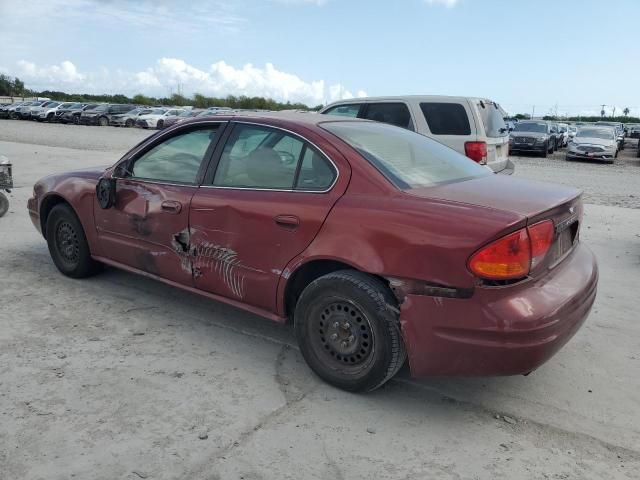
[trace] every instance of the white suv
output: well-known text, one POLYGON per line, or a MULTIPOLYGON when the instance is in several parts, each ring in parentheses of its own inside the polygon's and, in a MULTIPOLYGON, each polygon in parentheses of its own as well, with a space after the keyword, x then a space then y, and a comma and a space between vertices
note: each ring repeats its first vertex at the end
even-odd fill
POLYGON ((481 164, 486 165, 496 173, 513 174, 514 166, 508 157, 509 143, 509 132, 504 120, 504 112, 497 103, 487 99, 466 97, 432 96, 401 96, 397 97, 374 97, 345 100, 335 102, 322 109, 319 113, 361 118, 384 122, 415 131, 448 146, 481 164))

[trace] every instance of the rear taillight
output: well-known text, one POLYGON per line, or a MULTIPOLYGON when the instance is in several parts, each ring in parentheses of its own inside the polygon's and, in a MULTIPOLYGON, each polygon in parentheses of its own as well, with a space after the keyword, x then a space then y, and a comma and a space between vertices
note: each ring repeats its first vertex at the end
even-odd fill
POLYGON ((535 224, 527 228, 531 244, 531 268, 533 268, 541 262, 551 246, 553 242, 554 234, 554 225, 551 220, 547 220, 535 224))
POLYGON ((484 247, 470 257, 468 264, 469 268, 473 274, 483 279, 496 280, 507 280, 523 278, 528 275, 530 271, 542 261, 552 244, 554 235, 554 223, 550 220, 545 220, 499 239, 484 247))
POLYGON ((465 142, 465 152, 466 156, 480 164, 486 164, 487 158, 487 144, 484 142, 465 142))

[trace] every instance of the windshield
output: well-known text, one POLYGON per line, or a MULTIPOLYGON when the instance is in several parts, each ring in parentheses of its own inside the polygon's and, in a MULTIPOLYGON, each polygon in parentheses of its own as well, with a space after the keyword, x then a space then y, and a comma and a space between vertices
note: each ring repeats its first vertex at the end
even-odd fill
POLYGON ((614 134, 611 129, 599 128, 583 128, 578 131, 576 137, 585 138, 597 138, 601 139, 612 140, 614 134))
POLYGON ((515 127, 514 131, 519 132, 526 132, 547 133, 547 124, 543 122, 519 122, 515 127))
POLYGON ((320 125, 325 129, 336 135, 354 148, 396 186, 401 189, 426 187, 490 175, 490 171, 452 149, 427 137, 405 129, 381 123, 357 122, 328 122, 320 125))
POLYGON ((478 104, 478 110, 480 114, 480 117, 484 125, 486 135, 489 137, 500 137, 508 135, 508 130, 500 110, 497 104, 493 102, 482 102, 478 104))

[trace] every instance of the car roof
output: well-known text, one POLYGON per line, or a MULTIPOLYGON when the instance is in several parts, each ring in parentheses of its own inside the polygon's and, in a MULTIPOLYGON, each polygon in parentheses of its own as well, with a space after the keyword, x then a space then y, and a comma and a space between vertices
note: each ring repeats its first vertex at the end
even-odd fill
POLYGON ((404 100, 425 101, 429 101, 445 99, 453 102, 472 101, 494 102, 493 100, 481 97, 459 96, 437 95, 402 95, 400 96, 389 96, 367 97, 360 97, 335 101, 324 107, 325 108, 337 104, 352 103, 356 103, 364 101, 370 102, 381 101, 399 101, 404 100))
POLYGON ((204 123, 213 119, 221 121, 236 121, 240 122, 245 121, 249 122, 253 121, 266 124, 285 123, 307 126, 317 126, 322 123, 339 121, 348 122, 372 122, 367 120, 334 115, 322 115, 314 113, 286 112, 244 112, 237 114, 203 116, 185 120, 181 125, 189 124, 204 123))

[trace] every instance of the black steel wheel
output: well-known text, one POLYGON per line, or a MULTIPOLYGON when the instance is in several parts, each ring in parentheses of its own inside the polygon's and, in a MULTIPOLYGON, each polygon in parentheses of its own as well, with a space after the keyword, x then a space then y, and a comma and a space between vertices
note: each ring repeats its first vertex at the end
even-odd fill
POLYGON ((344 270, 327 274, 315 280, 305 288, 297 303, 294 316, 296 335, 302 354, 313 371, 326 382, 348 391, 370 391, 378 388, 394 376, 404 363, 406 355, 399 327, 397 303, 389 288, 379 279, 355 270, 344 270))
POLYGON ((83 228, 75 213, 69 205, 64 203, 54 206, 47 218, 46 225, 46 237, 50 254, 55 265, 64 275, 74 278, 82 278, 92 275, 98 271, 100 264, 95 262, 92 258, 83 228))

